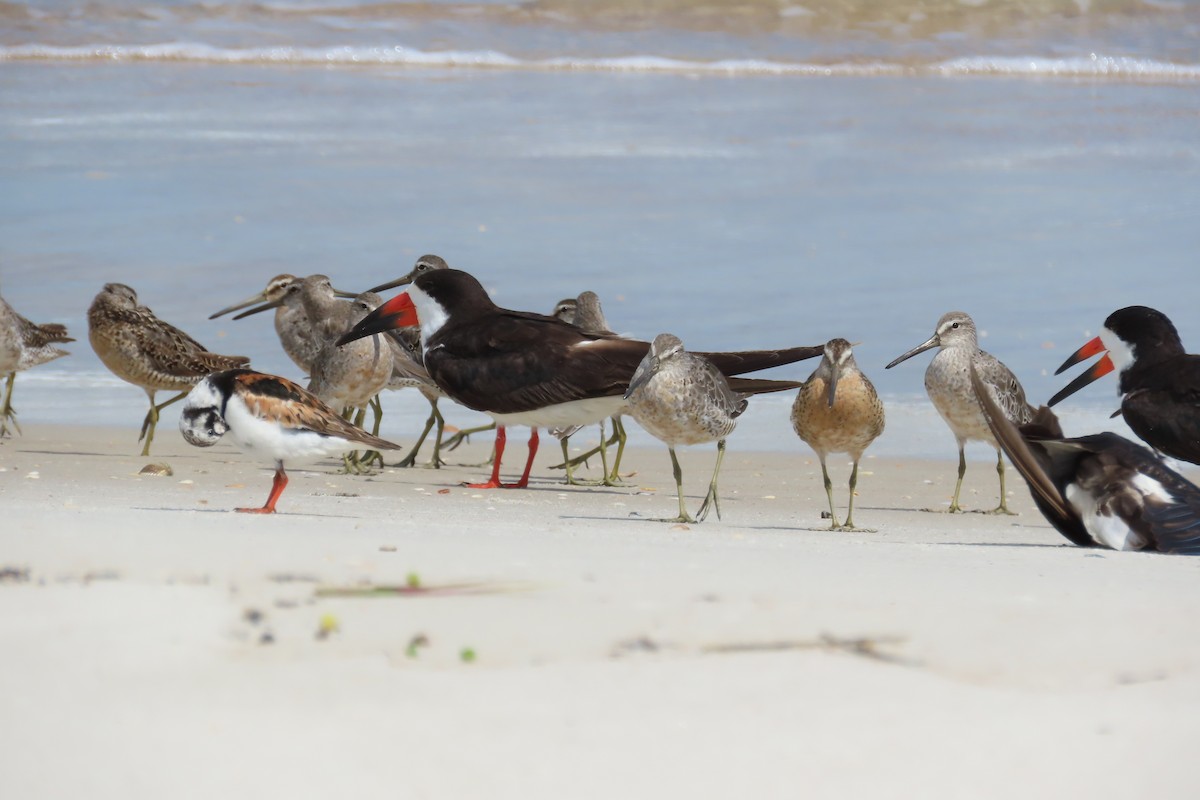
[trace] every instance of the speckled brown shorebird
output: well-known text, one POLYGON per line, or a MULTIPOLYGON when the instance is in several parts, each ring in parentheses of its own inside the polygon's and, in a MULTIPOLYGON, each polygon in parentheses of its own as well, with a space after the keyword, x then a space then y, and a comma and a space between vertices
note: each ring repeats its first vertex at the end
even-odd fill
MULTIPOLYGON (((568 441, 580 428, 576 426, 565 429, 551 429, 550 433, 560 440, 564 462, 551 468, 563 468, 566 472, 568 484, 618 486, 624 485, 620 478, 619 469, 627 439, 625 430, 619 413, 612 416, 613 435, 611 439, 605 439, 604 422, 600 423, 600 445, 574 458, 569 457, 568 441), (599 453, 602 464, 602 478, 592 481, 577 480, 573 474, 575 468, 599 453), (607 450, 614 442, 618 447, 611 471, 608 467, 607 450)), ((586 291, 574 298, 565 298, 557 303, 551 315, 589 334, 616 336, 610 328, 602 309, 600 298, 595 292, 586 291)))
POLYGON ((821 363, 800 389, 792 408, 791 421, 796 434, 815 451, 820 461, 833 530, 854 530, 853 513, 859 462, 864 451, 885 430, 884 408, 873 385, 857 366, 849 341, 836 337, 827 343, 821 363), (849 502, 844 526, 838 523, 826 458, 829 453, 847 453, 852 458, 852 469, 849 481, 849 502))
POLYGON ((312 362, 324 342, 315 332, 304 303, 302 292, 307 284, 309 292, 326 291, 333 297, 354 298, 355 294, 334 289, 326 276, 318 275, 301 278, 288 274, 283 274, 272 277, 262 292, 212 314, 208 319, 215 319, 226 314, 243 309, 249 309, 233 318, 237 320, 275 308, 274 325, 277 335, 286 354, 306 375, 311 373, 312 362))
POLYGON ((8 424, 19 433, 20 429, 16 421, 16 413, 12 406, 12 396, 17 372, 25 370, 69 354, 53 344, 73 342, 62 324, 36 324, 20 315, 0 296, 0 375, 8 377, 2 409, 0 409, 0 438, 9 435, 8 424))
POLYGON ((149 397, 150 407, 142 426, 139 441, 146 441, 141 455, 148 456, 161 409, 185 397, 198 381, 213 372, 247 366, 248 357, 219 355, 209 351, 181 330, 157 318, 149 308, 138 304, 136 292, 125 284, 109 283, 95 297, 88 313, 90 343, 105 366, 120 378, 142 388, 149 397), (177 396, 158 406, 154 403, 155 392, 160 391, 181 391, 177 396))
POLYGON ((781 391, 800 386, 797 382, 738 379, 739 392, 732 391, 730 382, 710 360, 701 355, 687 352, 679 338, 665 332, 656 337, 634 373, 624 396, 628 404, 628 411, 643 428, 668 446, 677 490, 680 514, 670 522, 696 522, 705 520, 711 505, 721 519, 717 484, 727 436, 735 429, 736 420, 746 409, 749 395, 762 392, 781 391), (681 469, 675 451, 676 446, 706 443, 717 441, 717 458, 708 491, 695 519, 688 514, 684 503, 681 469))
MULTIPOLYGON (((307 390, 334 409, 353 409, 355 416, 352 423, 362 428, 366 409, 388 385, 393 373, 393 345, 387 335, 376 335, 357 340, 343 347, 337 346, 334 339, 327 339, 313 360, 310 380, 307 390)), ((329 327, 343 333, 383 303, 376 293, 365 292, 350 302, 330 307, 329 327)), ((361 472, 375 459, 382 465, 382 455, 377 451, 369 451, 364 460, 355 453, 344 458, 347 472, 361 472)), ((377 436, 380 416, 377 412, 373 435, 377 436)))
POLYGON ((1007 506, 1003 454, 984 417, 971 382, 970 368, 973 363, 979 377, 994 392, 994 398, 1010 421, 1018 426, 1032 421, 1034 410, 1026 400, 1024 391, 1015 375, 1000 361, 978 347, 976 327, 970 316, 960 310, 942 315, 933 335, 925 342, 900 356, 887 365, 889 369, 917 354, 936 347, 942 348, 931 362, 925 374, 925 387, 932 402, 956 437, 959 460, 957 482, 949 512, 961 512, 959 497, 966 468, 964 445, 967 440, 984 441, 996 448, 1000 493, 1000 505, 990 513, 1011 514, 1007 506))

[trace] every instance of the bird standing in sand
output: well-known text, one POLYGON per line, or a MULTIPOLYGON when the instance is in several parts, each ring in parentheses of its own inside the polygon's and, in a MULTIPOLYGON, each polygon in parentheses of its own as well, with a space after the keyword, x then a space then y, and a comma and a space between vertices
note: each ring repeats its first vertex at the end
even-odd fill
MULTIPOLYGON (((393 346, 390 336, 373 335, 339 348, 333 339, 327 339, 313 360, 308 390, 326 404, 337 409, 354 409, 357 413, 353 423, 362 428, 366 409, 388 385, 393 373, 393 346)), ((329 320, 331 328, 344 332, 380 305, 382 301, 377 294, 366 292, 332 310, 339 318, 329 320)), ((364 460, 355 454, 346 456, 345 467, 348 472, 361 472, 377 459, 382 466, 382 455, 377 451, 369 451, 364 460)), ((374 434, 378 435, 379 416, 377 414, 374 434)))
POLYGON ((296 384, 283 378, 245 369, 233 369, 212 374, 199 381, 187 396, 180 418, 180 431, 190 444, 200 447, 212 446, 227 432, 243 450, 268 455, 275 463, 274 481, 266 503, 260 508, 236 508, 240 513, 275 513, 275 505, 288 482, 283 462, 288 459, 309 458, 344 452, 359 443, 375 449, 399 449, 398 445, 379 438, 344 420, 336 411, 296 384))
MULTIPOLYGON (((612 415, 613 437, 606 441, 603 420, 600 424, 600 442, 598 446, 574 458, 570 458, 568 451, 568 441, 579 429, 578 425, 563 429, 552 429, 550 433, 560 440, 564 460, 562 466, 566 472, 568 485, 594 485, 617 486, 623 485, 619 475, 619 468, 627 440, 627 436, 619 413, 612 415), (596 481, 578 481, 573 476, 573 469, 597 453, 601 457, 603 477, 596 481), (611 472, 608 468, 607 448, 616 442, 618 447, 611 472)), ((615 336, 604 315, 599 297, 594 291, 584 291, 575 298, 566 298, 557 303, 551 316, 563 321, 586 333, 615 336)))
POLYGON ((679 515, 670 521, 689 523, 703 521, 712 506, 720 519, 718 479, 727 437, 735 428, 737 419, 747 408, 749 394, 759 391, 778 391, 796 387, 796 382, 741 380, 744 385, 761 387, 745 393, 736 393, 731 389, 729 381, 713 363, 702 355, 686 352, 679 337, 664 332, 656 337, 634 373, 624 397, 628 403, 628 411, 643 428, 668 446, 679 503, 679 515), (688 514, 684 502, 681 470, 675 450, 676 446, 707 443, 717 441, 717 458, 707 493, 695 519, 688 514))
POLYGON ((15 418, 16 413, 12 406, 12 396, 17 372, 25 370, 69 354, 53 344, 73 342, 62 324, 36 324, 20 315, 0 296, 0 376, 7 376, 7 383, 3 404, 0 410, 0 439, 9 434, 8 429, 9 422, 19 434, 20 430, 15 418))
POLYGON ((90 343, 104 365, 120 378, 142 388, 149 397, 150 407, 142 426, 139 441, 146 441, 141 455, 148 456, 160 410, 184 397, 195 384, 210 373, 248 365, 249 358, 241 356, 228 356, 212 353, 181 330, 157 318, 149 308, 138 304, 136 292, 125 284, 109 283, 95 297, 88 313, 90 343), (179 395, 158 406, 153 400, 158 390, 181 391, 179 395))
POLYGON ((836 337, 827 343, 821 363, 800 389, 792 408, 791 419, 794 430, 817 454, 820 461, 825 489, 828 498, 832 530, 854 530, 853 513, 859 462, 864 451, 885 429, 884 409, 873 385, 857 366, 849 341, 836 337), (845 525, 839 525, 834 505, 832 485, 826 466, 826 458, 829 453, 848 453, 853 464, 849 482, 849 502, 845 525))
POLYGON ((1000 486, 1000 505, 990 513, 1011 514, 1007 506, 1003 453, 987 424, 971 382, 970 367, 974 365, 983 383, 989 387, 1008 419, 1018 426, 1032 420, 1034 410, 1026 400, 1024 391, 1015 375, 999 360, 979 348, 976 327, 970 316, 959 310, 942 315, 932 336, 923 343, 893 360, 886 368, 890 368, 918 354, 935 347, 941 348, 926 370, 924 382, 928 396, 957 439, 959 462, 956 486, 949 512, 962 512, 959 498, 966 467, 964 448, 966 440, 985 441, 997 450, 997 470, 1000 486))

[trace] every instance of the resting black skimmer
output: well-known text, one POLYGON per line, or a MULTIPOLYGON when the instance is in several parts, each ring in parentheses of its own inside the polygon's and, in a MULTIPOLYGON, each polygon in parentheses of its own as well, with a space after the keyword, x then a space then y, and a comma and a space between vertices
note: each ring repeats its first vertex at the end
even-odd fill
POLYGON ((1166 466, 1151 450, 1110 432, 1065 439, 1057 419, 1047 406, 1039 407, 1032 421, 1018 428, 1008 420, 974 367, 970 373, 983 412, 997 441, 1029 484, 1034 503, 1054 528, 1076 545, 1124 550, 1144 550, 1200 556, 1200 488, 1166 466))
POLYGON ((1200 464, 1200 356, 1186 353, 1175 327, 1165 315, 1154 309, 1142 306, 1130 306, 1114 312, 1106 319, 1101 333, 1073 353, 1057 370, 1058 374, 1087 358, 1102 353, 1103 357, 1050 399, 1048 405, 1052 406, 1114 369, 1119 375, 1120 412, 1134 433, 1153 448, 1173 458, 1200 464))
MULTIPOLYGON (((595 424, 619 411, 625 403, 623 396, 640 361, 649 349, 647 342, 585 332, 550 316, 496 307, 475 277, 455 269, 438 269, 418 274, 407 291, 389 300, 340 339, 341 344, 385 330, 415 324, 420 325, 424 365, 437 385, 456 402, 494 417, 498 424, 495 461, 491 479, 479 488, 498 488, 500 467, 505 441, 504 426, 523 425, 530 426, 529 456, 522 478, 510 488, 525 487, 538 443, 537 428, 595 424)), ((728 377, 821 355, 823 346, 779 350, 705 354, 728 377)), ((760 382, 743 379, 730 381, 734 392, 750 391, 760 382)))
POLYGON ((271 457, 276 468, 272 489, 262 508, 236 508, 240 513, 275 513, 275 504, 289 481, 283 466, 285 459, 310 458, 352 450, 357 443, 373 448, 399 450, 400 446, 374 436, 349 422, 314 395, 292 382, 280 377, 245 369, 236 369, 213 373, 200 381, 187 396, 179 423, 181 433, 188 442, 200 448, 215 444, 227 432, 242 450, 271 457))

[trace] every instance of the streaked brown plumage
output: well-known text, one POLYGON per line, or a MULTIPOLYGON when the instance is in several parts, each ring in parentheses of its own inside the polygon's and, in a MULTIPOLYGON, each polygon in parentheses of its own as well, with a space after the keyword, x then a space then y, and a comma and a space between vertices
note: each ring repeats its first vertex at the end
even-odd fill
POLYGON ((884 430, 884 407, 872 384, 856 365, 849 341, 836 337, 827 343, 822 361, 798 393, 790 415, 795 433, 817 453, 821 466, 824 485, 828 498, 832 530, 854 530, 853 512, 859 462, 864 451, 884 430), (825 460, 830 453, 848 453, 853 463, 849 484, 849 501, 845 525, 839 525, 834 504, 831 482, 825 460))
POLYGON ((139 441, 145 440, 142 456, 148 456, 160 410, 182 398, 198 381, 213 372, 246 366, 249 362, 248 357, 220 355, 209 351, 183 331, 156 317, 148 307, 139 305, 135 290, 125 285, 110 282, 95 298, 88 313, 90 343, 105 366, 120 378, 142 388, 149 397, 150 409, 143 423, 139 441), (155 393, 160 390, 181 391, 179 395, 160 405, 154 403, 155 393))

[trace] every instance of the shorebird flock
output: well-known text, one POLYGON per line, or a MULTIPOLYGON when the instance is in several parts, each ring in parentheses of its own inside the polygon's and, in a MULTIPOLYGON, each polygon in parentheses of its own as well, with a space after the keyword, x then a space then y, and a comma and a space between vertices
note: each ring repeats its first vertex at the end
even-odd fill
MULTIPOLYGON (((379 437, 380 391, 415 387, 430 401, 430 415, 416 445, 397 466, 414 466, 419 446, 436 426, 430 468, 443 465, 442 453, 482 427, 443 441, 442 397, 492 417, 496 431, 491 476, 474 488, 526 488, 543 427, 561 440, 568 483, 582 483, 571 470, 597 452, 602 458, 602 485, 622 485, 619 467, 626 439, 621 416, 629 416, 668 448, 678 497, 678 515, 664 521, 697 522, 720 510, 718 479, 727 440, 753 395, 797 390, 790 418, 795 432, 819 457, 832 529, 853 531, 859 460, 885 427, 884 406, 871 382, 855 362, 850 341, 837 337, 822 345, 739 352, 692 353, 670 332, 645 343, 613 333, 593 291, 560 301, 549 315, 497 307, 477 279, 428 254, 406 275, 358 294, 335 289, 327 276, 276 275, 257 295, 214 313, 211 319, 240 310, 235 320, 271 309, 281 346, 310 382, 307 387, 250 369, 247 357, 217 355, 140 304, 132 287, 106 284, 88 309, 89 342, 111 372, 146 391, 150 405, 138 438, 148 456, 161 409, 184 398, 179 427, 189 444, 209 447, 227 434, 242 449, 272 460, 276 476, 264 506, 236 510, 272 514, 287 482, 284 462, 342 453, 346 471, 362 473, 402 446, 379 437), (676 446, 716 442, 717 456, 708 489, 695 518, 687 511, 676 446), (500 482, 507 427, 530 427, 527 460, 517 482, 500 482), (826 458, 847 453, 851 462, 846 520, 840 524, 826 458), (746 378, 752 372, 821 356, 820 364, 804 382, 746 378), (566 439, 597 423, 601 428, 598 448, 569 459, 566 439), (375 409, 373 433, 364 429, 367 408, 375 409), (157 391, 180 392, 162 404, 154 403, 157 391), (401 287, 405 290, 385 302, 379 293, 401 287), (619 445, 611 469, 606 454, 611 444, 619 445)), ((1187 354, 1170 319, 1154 309, 1133 305, 1110 314, 1099 334, 1066 360, 1059 373, 1095 355, 1101 358, 1039 409, 1029 404, 1017 376, 979 345, 972 317, 957 311, 942 315, 929 339, 888 363, 889 369, 929 349, 940 349, 925 371, 925 390, 958 442, 958 473, 949 513, 959 513, 966 441, 978 440, 996 447, 1000 503, 991 513, 1007 514, 1004 455, 1028 483, 1036 507, 1063 536, 1076 545, 1200 555, 1200 489, 1170 467, 1162 455, 1200 465, 1200 356, 1187 354), (1067 439, 1050 407, 1113 370, 1119 375, 1120 412, 1146 447, 1109 432, 1067 439)), ((0 375, 7 375, 0 438, 18 430, 11 402, 15 373, 67 354, 53 344, 72 341, 62 325, 34 325, 0 299, 0 375)))

